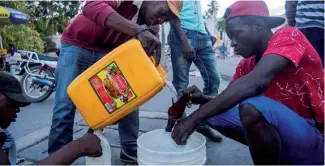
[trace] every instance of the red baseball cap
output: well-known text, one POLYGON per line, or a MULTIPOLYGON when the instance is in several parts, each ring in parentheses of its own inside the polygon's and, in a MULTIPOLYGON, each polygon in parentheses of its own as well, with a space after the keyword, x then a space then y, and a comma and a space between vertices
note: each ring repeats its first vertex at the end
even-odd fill
POLYGON ((239 0, 233 4, 228 8, 227 7, 224 17, 225 18, 227 22, 228 21, 233 18, 243 16, 259 16, 264 18, 271 28, 273 28, 277 27, 281 25, 285 22, 285 19, 281 17, 272 17, 270 16, 268 8, 266 4, 263 0, 247 1, 243 0, 239 0))

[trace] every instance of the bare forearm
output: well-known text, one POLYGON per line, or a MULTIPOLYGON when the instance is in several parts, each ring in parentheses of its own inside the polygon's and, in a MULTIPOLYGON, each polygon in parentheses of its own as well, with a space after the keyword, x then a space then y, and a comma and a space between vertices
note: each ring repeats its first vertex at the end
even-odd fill
POLYGON ((173 21, 170 22, 172 28, 174 29, 176 35, 180 40, 182 44, 189 44, 188 41, 186 34, 182 27, 178 24, 177 24, 173 21))
POLYGON ((76 141, 74 141, 72 142, 60 149, 58 151, 42 160, 35 163, 33 164, 36 165, 70 165, 77 159, 83 155, 80 153, 80 149, 77 149, 80 147, 76 141))
POLYGON ((257 83, 253 81, 250 81, 249 78, 242 78, 238 80, 229 85, 227 89, 225 90, 219 95, 213 99, 209 98, 211 99, 206 98, 207 103, 200 107, 201 108, 189 116, 194 118, 192 119, 195 119, 195 123, 199 123, 205 120, 223 112, 235 106, 242 101, 250 97, 252 97, 261 94, 264 90, 266 88, 262 88, 259 84, 263 84, 261 83, 257 83))
POLYGON ((201 105, 203 105, 209 102, 215 98, 216 97, 208 96, 204 95, 203 97, 202 95, 202 100, 201 105))
POLYGON ((105 26, 108 28, 112 28, 113 29, 121 32, 130 36, 134 36, 141 30, 141 26, 128 20, 116 13, 113 13, 107 17, 105 22, 105 26))
POLYGON ((295 22, 296 12, 297 1, 291 1, 287 0, 285 4, 285 14, 289 23, 293 23, 295 22))
POLYGON ((273 78, 285 67, 291 65, 291 62, 285 57, 274 54, 269 54, 264 56, 263 56, 256 66, 254 70, 248 74, 231 83, 222 93, 215 98, 204 105, 198 110, 193 113, 189 117, 193 118, 196 124, 196 121, 200 122, 205 120, 213 116, 221 113, 235 106, 244 100, 248 98, 256 96, 261 94, 267 90, 273 78))

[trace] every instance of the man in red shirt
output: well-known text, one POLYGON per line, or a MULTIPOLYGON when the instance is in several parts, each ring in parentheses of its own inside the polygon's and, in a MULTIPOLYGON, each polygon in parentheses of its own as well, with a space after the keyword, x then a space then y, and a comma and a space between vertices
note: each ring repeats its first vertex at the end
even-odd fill
POLYGON ((226 136, 248 145, 255 164, 324 164, 324 144, 323 140, 324 114, 324 74, 321 61, 316 51, 301 32, 293 27, 282 27, 273 34, 271 29, 281 25, 285 19, 278 17, 270 17, 268 9, 264 1, 238 1, 227 9, 225 14, 226 22, 226 31, 237 54, 244 58, 237 67, 233 80, 226 90, 216 97, 205 96, 194 86, 186 90, 184 94, 189 95, 193 103, 205 104, 185 119, 175 126, 172 136, 177 144, 184 144, 200 122, 208 119, 209 124, 226 136))
MULTIPOLYGON (((108 1, 87 1, 83 9, 82 13, 78 14, 69 24, 64 31, 61 39, 62 45, 61 45, 58 64, 55 72, 56 80, 56 88, 55 105, 53 111, 52 125, 49 137, 49 143, 48 152, 50 155, 73 140, 73 126, 76 106, 71 102, 66 90, 69 85, 75 78, 89 67, 108 53, 131 38, 137 38, 141 43, 148 55, 153 55, 156 59, 157 64, 159 64, 161 51, 160 43, 156 35, 149 31, 148 27, 157 25, 178 18, 181 7, 181 1, 173 1, 169 0, 159 1, 142 1, 138 0, 134 1, 114 0, 108 1)), ((132 162, 136 161, 137 152, 136 141, 138 136, 139 124, 139 113, 138 110, 120 121, 118 125, 121 143, 121 153, 120 157, 122 161, 132 162)))

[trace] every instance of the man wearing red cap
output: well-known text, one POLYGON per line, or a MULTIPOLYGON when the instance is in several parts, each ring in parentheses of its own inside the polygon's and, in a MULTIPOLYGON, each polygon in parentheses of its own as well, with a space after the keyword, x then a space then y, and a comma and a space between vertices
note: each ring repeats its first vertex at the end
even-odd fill
POLYGON ((193 86, 185 90, 184 94, 189 95, 193 103, 204 105, 185 119, 175 126, 172 136, 177 144, 184 144, 187 139, 202 121, 208 120, 209 124, 226 136, 249 146, 250 151, 254 164, 292 164, 296 165, 307 164, 324 164, 324 141, 323 137, 324 121, 324 73, 321 60, 315 50, 306 38, 299 30, 293 27, 282 27, 273 34, 271 29, 281 25, 285 20, 279 17, 270 17, 268 9, 264 1, 238 1, 227 9, 225 14, 226 22, 226 31, 237 54, 245 58, 237 66, 236 72, 231 83, 226 90, 214 98, 203 95, 197 87, 193 86))
MULTIPOLYGON (((60 50, 58 64, 55 72, 56 80, 56 88, 55 105, 53 111, 52 125, 50 131, 48 152, 50 155, 73 140, 73 128, 75 112, 76 107, 72 102, 67 93, 67 88, 72 81, 80 74, 108 53, 131 38, 135 38, 140 41, 147 54, 155 56, 157 64, 159 64, 161 52, 161 46, 155 32, 151 32, 148 27, 157 25, 170 20, 176 19, 179 14, 181 1, 173 1, 169 0, 159 1, 148 1, 136 0, 132 1, 116 0, 111 0, 107 1, 87 1, 81 13, 76 16, 63 32, 61 40, 62 44, 60 50)), ((121 152, 120 159, 127 162, 136 162, 137 151, 136 142, 138 137, 139 123, 139 112, 136 111, 121 120, 118 124, 121 146, 121 152)))

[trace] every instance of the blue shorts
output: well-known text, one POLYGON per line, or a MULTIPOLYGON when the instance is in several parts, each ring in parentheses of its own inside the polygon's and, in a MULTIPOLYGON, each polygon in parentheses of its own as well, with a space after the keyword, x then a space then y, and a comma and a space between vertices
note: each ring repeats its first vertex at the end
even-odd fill
MULTIPOLYGON (((323 136, 316 127, 315 121, 311 119, 307 119, 303 118, 297 114, 289 108, 279 102, 263 96, 256 96, 243 101, 239 104, 250 104, 254 106, 262 113, 269 123, 273 125, 278 132, 280 136, 282 149, 281 154, 281 161, 289 162, 288 164, 302 165, 303 164, 324 164, 324 145, 323 136)), ((218 130, 221 129, 224 131, 232 131, 244 135, 244 131, 239 115, 239 108, 240 107, 236 106, 231 109, 215 116, 209 119, 208 122, 210 126, 218 130)), ((226 136, 228 135, 222 132, 226 136)))

